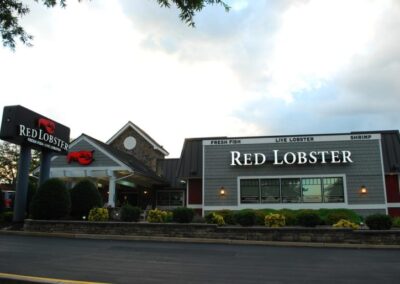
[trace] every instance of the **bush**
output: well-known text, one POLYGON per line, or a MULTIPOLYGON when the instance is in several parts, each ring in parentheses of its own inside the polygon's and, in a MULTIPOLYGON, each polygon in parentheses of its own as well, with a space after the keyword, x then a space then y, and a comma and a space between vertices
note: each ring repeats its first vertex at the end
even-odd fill
POLYGON ((225 209, 226 210, 221 210, 214 212, 217 214, 223 217, 225 224, 231 225, 235 225, 236 224, 234 215, 234 211, 225 209))
POLYGON ((345 219, 342 219, 337 222, 338 223, 333 224, 333 227, 336 228, 344 228, 359 229, 360 227, 359 225, 354 223, 350 221, 345 219))
POLYGON ((275 213, 271 213, 265 216, 265 226, 270 227, 281 227, 285 226, 285 218, 283 215, 275 213))
POLYGON ((71 201, 71 216, 76 219, 80 219, 84 216, 88 216, 89 212, 92 208, 102 207, 102 198, 97 188, 94 183, 89 180, 82 180, 75 185, 70 191, 71 201))
POLYGON ((90 220, 88 221, 108 221, 109 219, 108 209, 106 208, 94 208, 90 210, 88 219, 90 220))
POLYGON ((60 179, 53 178, 46 181, 39 187, 36 194, 35 194, 31 203, 30 211, 33 219, 42 219, 48 220, 61 219, 65 218, 69 215, 71 206, 71 202, 69 193, 64 184, 60 179))
POLYGON ((135 207, 129 204, 125 204, 121 209, 121 221, 130 222, 138 222, 140 218, 141 211, 142 211, 139 207, 135 207))
POLYGON ((5 223, 11 223, 13 220, 13 212, 11 211, 7 211, 3 213, 2 216, 2 221, 5 223))
POLYGON ((221 226, 225 224, 224 218, 220 215, 215 212, 210 212, 212 213, 208 213, 205 218, 207 223, 212 224, 218 224, 216 225, 221 226))
POLYGON ((362 218, 352 210, 348 209, 321 209, 317 211, 323 221, 326 225, 332 225, 336 223, 342 219, 350 221, 354 223, 358 224, 362 222, 362 218))
POLYGON ((178 207, 173 210, 173 221, 179 223, 189 223, 193 220, 194 216, 194 210, 190 208, 182 207, 178 207))
POLYGON ((395 217, 394 219, 393 217, 392 223, 393 227, 400 228, 400 217, 395 217))
POLYGON ((372 230, 389 230, 392 226, 392 221, 390 217, 390 216, 383 214, 372 214, 374 215, 369 215, 366 219, 366 225, 372 230))
POLYGON ((321 224, 322 221, 318 213, 312 210, 301 210, 297 215, 297 219, 298 223, 300 226, 309 227, 314 227, 321 224))
POLYGON ((235 221, 242 226, 254 226, 256 223, 256 215, 254 210, 248 209, 245 209, 235 212, 235 221))
POLYGON ((156 208, 156 209, 148 211, 147 220, 148 222, 153 223, 163 223, 170 222, 172 219, 172 212, 160 210, 156 208))
POLYGON ((278 210, 277 212, 285 217, 285 222, 287 226, 297 226, 298 224, 297 216, 298 212, 290 209, 280 209, 282 210, 278 210))

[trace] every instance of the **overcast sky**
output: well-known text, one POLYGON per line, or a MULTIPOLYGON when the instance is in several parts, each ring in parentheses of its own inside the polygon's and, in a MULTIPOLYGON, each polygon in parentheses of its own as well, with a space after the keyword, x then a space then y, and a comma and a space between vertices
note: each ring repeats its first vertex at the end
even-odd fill
POLYGON ((70 0, 66 9, 47 9, 28 0, 32 12, 21 21, 27 31, 35 36, 32 48, 18 45, 15 53, 6 48, 0 48, 0 72, 1 116, 3 106, 20 104, 70 127, 72 138, 84 133, 103 141, 107 140, 129 120, 144 130, 171 153, 170 157, 179 157, 184 137, 306 134, 391 129, 400 129, 400 0, 303 0, 294 1, 235 0, 227 1, 233 8, 228 14, 220 6, 209 6, 195 17, 196 28, 190 28, 180 21, 176 9, 159 8, 156 0, 96 0, 79 2, 70 0))

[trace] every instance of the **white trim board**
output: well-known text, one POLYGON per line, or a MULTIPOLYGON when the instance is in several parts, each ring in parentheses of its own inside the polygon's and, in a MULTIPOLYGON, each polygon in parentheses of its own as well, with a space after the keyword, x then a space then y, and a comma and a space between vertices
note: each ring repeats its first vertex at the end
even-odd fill
POLYGON ((221 146, 232 145, 255 144, 285 144, 308 143, 320 142, 341 141, 358 141, 381 140, 381 134, 370 134, 367 133, 363 134, 359 134, 337 135, 315 135, 317 136, 309 135, 305 135, 301 136, 297 135, 293 136, 267 137, 241 138, 234 138, 212 139, 204 140, 202 142, 204 146, 221 146), (366 137, 364 138, 356 138, 358 137, 366 137))
POLYGON ((296 203, 298 204, 292 203, 286 203, 268 204, 251 204, 235 206, 203 206, 203 211, 212 211, 228 209, 230 210, 253 209, 294 209, 292 210, 301 209, 336 209, 340 208, 362 210, 369 210, 367 209, 373 210, 378 209, 387 210, 387 207, 383 204, 356 204, 334 203, 296 203))

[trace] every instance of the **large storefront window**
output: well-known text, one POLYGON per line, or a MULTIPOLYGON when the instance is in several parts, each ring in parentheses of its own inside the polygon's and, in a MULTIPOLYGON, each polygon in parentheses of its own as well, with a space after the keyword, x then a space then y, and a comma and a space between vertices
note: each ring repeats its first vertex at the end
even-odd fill
POLYGON ((281 183, 282 201, 284 203, 296 203, 301 202, 301 192, 300 179, 281 179, 281 183))
POLYGON ((256 179, 240 179, 240 199, 242 204, 257 203, 340 203, 344 202, 344 192, 343 177, 312 177, 310 178, 288 178, 256 179))
POLYGON ((323 180, 324 194, 324 202, 328 203, 337 202, 344 202, 344 198, 343 179, 341 178, 324 178, 323 180))
POLYGON ((260 179, 261 185, 260 184, 261 189, 261 203, 279 203, 281 202, 280 193, 280 180, 278 179, 260 179))
POLYGON ((157 191, 157 195, 156 204, 157 207, 179 207, 184 206, 184 195, 183 191, 157 191))
POLYGON ((313 203, 313 202, 317 203, 321 203, 322 201, 322 183, 320 178, 305 178, 301 180, 301 184, 303 197, 303 202, 308 202, 313 203))
POLYGON ((257 179, 244 179, 240 181, 241 191, 241 203, 259 203, 260 191, 259 184, 259 180, 257 179))

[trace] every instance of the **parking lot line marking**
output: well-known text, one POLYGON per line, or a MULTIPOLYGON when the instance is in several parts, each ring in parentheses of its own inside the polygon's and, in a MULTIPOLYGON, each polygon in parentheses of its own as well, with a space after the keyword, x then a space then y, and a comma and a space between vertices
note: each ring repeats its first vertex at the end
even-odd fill
POLYGON ((40 277, 36 277, 23 275, 4 273, 0 273, 0 283, 2 279, 5 280, 13 280, 30 281, 34 283, 44 283, 53 284, 51 283, 58 284, 109 284, 111 283, 99 282, 78 281, 71 280, 59 279, 40 277))

